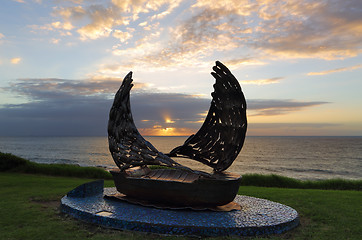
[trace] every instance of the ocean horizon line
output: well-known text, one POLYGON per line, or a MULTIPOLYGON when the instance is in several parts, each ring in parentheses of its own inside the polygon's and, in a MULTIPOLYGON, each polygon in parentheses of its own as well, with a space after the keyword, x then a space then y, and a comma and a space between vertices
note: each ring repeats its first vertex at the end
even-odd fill
MULTIPOLYGON (((247 135, 247 137, 362 137, 362 135, 247 135)), ((5 138, 9 137, 50 137, 48 138, 55 137, 108 137, 105 135, 57 135, 7 135, 3 136, 0 136, 5 138)), ((144 137, 189 137, 192 135, 177 135, 169 136, 151 135, 141 135, 144 137)))

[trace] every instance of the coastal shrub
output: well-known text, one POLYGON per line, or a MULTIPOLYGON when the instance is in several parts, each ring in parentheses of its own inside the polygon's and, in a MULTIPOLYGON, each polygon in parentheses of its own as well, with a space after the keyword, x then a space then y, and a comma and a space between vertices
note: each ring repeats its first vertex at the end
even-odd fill
POLYGON ((5 171, 27 164, 27 160, 9 153, 4 153, 0 152, 0 171, 5 171))
POLYGON ((329 190, 327 189, 342 190, 355 190, 362 191, 362 180, 356 180, 336 179, 326 179, 328 180, 307 181, 303 181, 304 187, 304 188, 317 189, 324 189, 329 190))
POLYGON ((61 164, 42 164, 31 162, 29 161, 27 165, 18 170, 25 173, 40 174, 56 176, 62 176, 75 177, 84 178, 107 179, 113 179, 110 173, 103 169, 94 167, 82 167, 77 165, 61 164))
POLYGON ((248 186, 271 187, 286 188, 309 189, 314 189, 337 190, 355 190, 362 191, 362 180, 354 180, 338 179, 316 180, 307 180, 305 181, 277 175, 273 174, 268 175, 254 174, 246 174, 242 176, 241 186, 248 186))
POLYGON ((0 153, 0 171, 7 171, 28 173, 49 175, 56 176, 64 176, 85 178, 108 179, 113 179, 110 173, 103 169, 94 167, 82 167, 77 165, 61 164, 44 164, 32 162, 9 153, 0 153))
MULTIPOLYGON (((58 176, 64 176, 84 178, 103 179, 113 179, 111 174, 107 171, 105 169, 93 167, 82 167, 77 165, 63 164, 43 164, 32 162, 9 153, 0 153, 0 171, 7 171, 58 176)), ((355 190, 362 191, 362 180, 331 179, 325 180, 309 180, 305 181, 277 175, 273 174, 269 175, 253 174, 246 174, 242 176, 241 186, 273 187, 284 188, 311 189, 342 190, 355 190)), ((166 168, 162 166, 149 166, 151 169, 166 168)))
POLYGON ((290 188, 288 187, 300 188, 300 181, 299 181, 295 179, 277 175, 273 174, 268 175, 254 174, 246 174, 242 176, 241 185, 248 186, 254 186, 269 187, 290 188))

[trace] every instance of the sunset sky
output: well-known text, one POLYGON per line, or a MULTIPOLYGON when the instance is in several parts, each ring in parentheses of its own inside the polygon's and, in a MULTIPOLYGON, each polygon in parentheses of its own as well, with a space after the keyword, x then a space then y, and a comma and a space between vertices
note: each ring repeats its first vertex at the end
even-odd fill
POLYGON ((282 136, 286 135, 307 136, 362 136, 362 0, 307 1, 249 0, 204 0, 198 1, 162 0, 5 0, 0 3, 0 136, 105 136, 109 111, 115 93, 119 87, 123 78, 129 71, 133 71, 134 86, 131 97, 132 110, 136 125, 143 135, 189 135, 199 129, 209 108, 214 80, 210 73, 216 60, 223 62, 240 82, 248 104, 248 136, 282 136))

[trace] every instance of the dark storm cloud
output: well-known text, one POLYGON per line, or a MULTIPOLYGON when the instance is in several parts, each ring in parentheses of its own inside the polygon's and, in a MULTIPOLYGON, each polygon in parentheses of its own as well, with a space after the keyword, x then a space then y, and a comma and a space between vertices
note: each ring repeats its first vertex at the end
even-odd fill
MULTIPOLYGON (((58 95, 60 99, 61 98, 65 98, 65 96, 78 96, 97 95, 113 93, 117 89, 118 89, 123 79, 116 78, 100 79, 92 79, 80 81, 78 80, 72 80, 52 78, 46 78, 42 79, 20 79, 9 87, 3 89, 20 95, 29 97, 33 99, 55 99, 58 95)), ((134 83, 134 89, 142 88, 146 87, 146 84, 138 83, 134 83)))
MULTIPOLYGON (((23 79, 9 86, 6 90, 28 98, 29 102, 21 104, 3 105, 0 109, 0 136, 93 136, 106 135, 108 116, 115 92, 119 87, 120 81, 113 81, 107 80, 98 82, 57 79, 23 79)), ((136 125, 140 129, 151 128, 156 125, 166 127, 181 128, 188 128, 196 131, 201 125, 203 118, 202 113, 206 113, 210 105, 210 99, 201 98, 192 95, 173 93, 161 93, 146 91, 136 87, 145 87, 141 84, 137 84, 131 95, 131 106, 136 125), (172 122, 166 122, 166 118, 172 120, 172 122)), ((305 107, 320 105, 326 102, 301 102, 289 100, 248 100, 248 109, 253 111, 257 115, 269 115, 282 114, 292 111, 298 111, 305 107)))
POLYGON ((106 99, 94 97, 71 97, 64 95, 65 98, 60 98, 60 94, 56 94, 56 98, 44 101, 36 101, 23 104, 13 105, 6 105, 0 108, 0 135, 11 136, 55 136, 78 136, 80 135, 85 136, 104 135, 106 130, 107 116, 107 108, 111 106, 111 101, 106 99))
MULTIPOLYGON (((83 135, 87 136, 98 135, 106 135, 107 124, 109 111, 112 104, 114 95, 120 86, 120 81, 106 80, 108 81, 82 81, 58 79, 22 79, 3 90, 9 91, 17 95, 25 97, 30 100, 28 103, 3 105, 0 109, 0 136, 6 136, 39 135, 44 136, 63 135, 67 136, 76 135, 83 135)), ((137 127, 142 128, 152 127, 155 124, 163 124, 166 116, 177 120, 177 126, 182 124, 183 121, 190 121, 200 118, 199 113, 208 109, 210 100, 195 97, 190 95, 180 94, 144 93, 140 87, 145 87, 145 84, 135 84, 134 90, 131 95, 131 104, 134 117, 137 127)))

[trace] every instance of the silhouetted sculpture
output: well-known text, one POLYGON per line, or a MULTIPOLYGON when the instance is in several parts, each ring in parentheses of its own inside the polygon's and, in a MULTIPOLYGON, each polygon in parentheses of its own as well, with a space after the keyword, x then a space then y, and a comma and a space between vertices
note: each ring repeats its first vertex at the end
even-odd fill
POLYGON ((224 172, 235 160, 243 145, 247 128, 246 107, 245 99, 239 83, 226 66, 217 61, 212 73, 216 80, 210 108, 207 116, 202 126, 198 132, 187 139, 183 145, 175 148, 168 154, 161 153, 150 143, 143 138, 135 126, 130 108, 130 91, 132 87, 132 72, 128 73, 115 96, 113 105, 110 111, 108 126, 109 149, 115 162, 119 169, 112 172, 117 190, 133 201, 144 203, 148 202, 170 206, 218 206, 227 204, 233 200, 238 190, 240 180, 240 176, 224 172), (213 168, 214 174, 193 170, 174 161, 171 157, 184 157, 198 161, 213 168), (149 169, 146 165, 156 165, 168 167, 166 169, 149 169))

